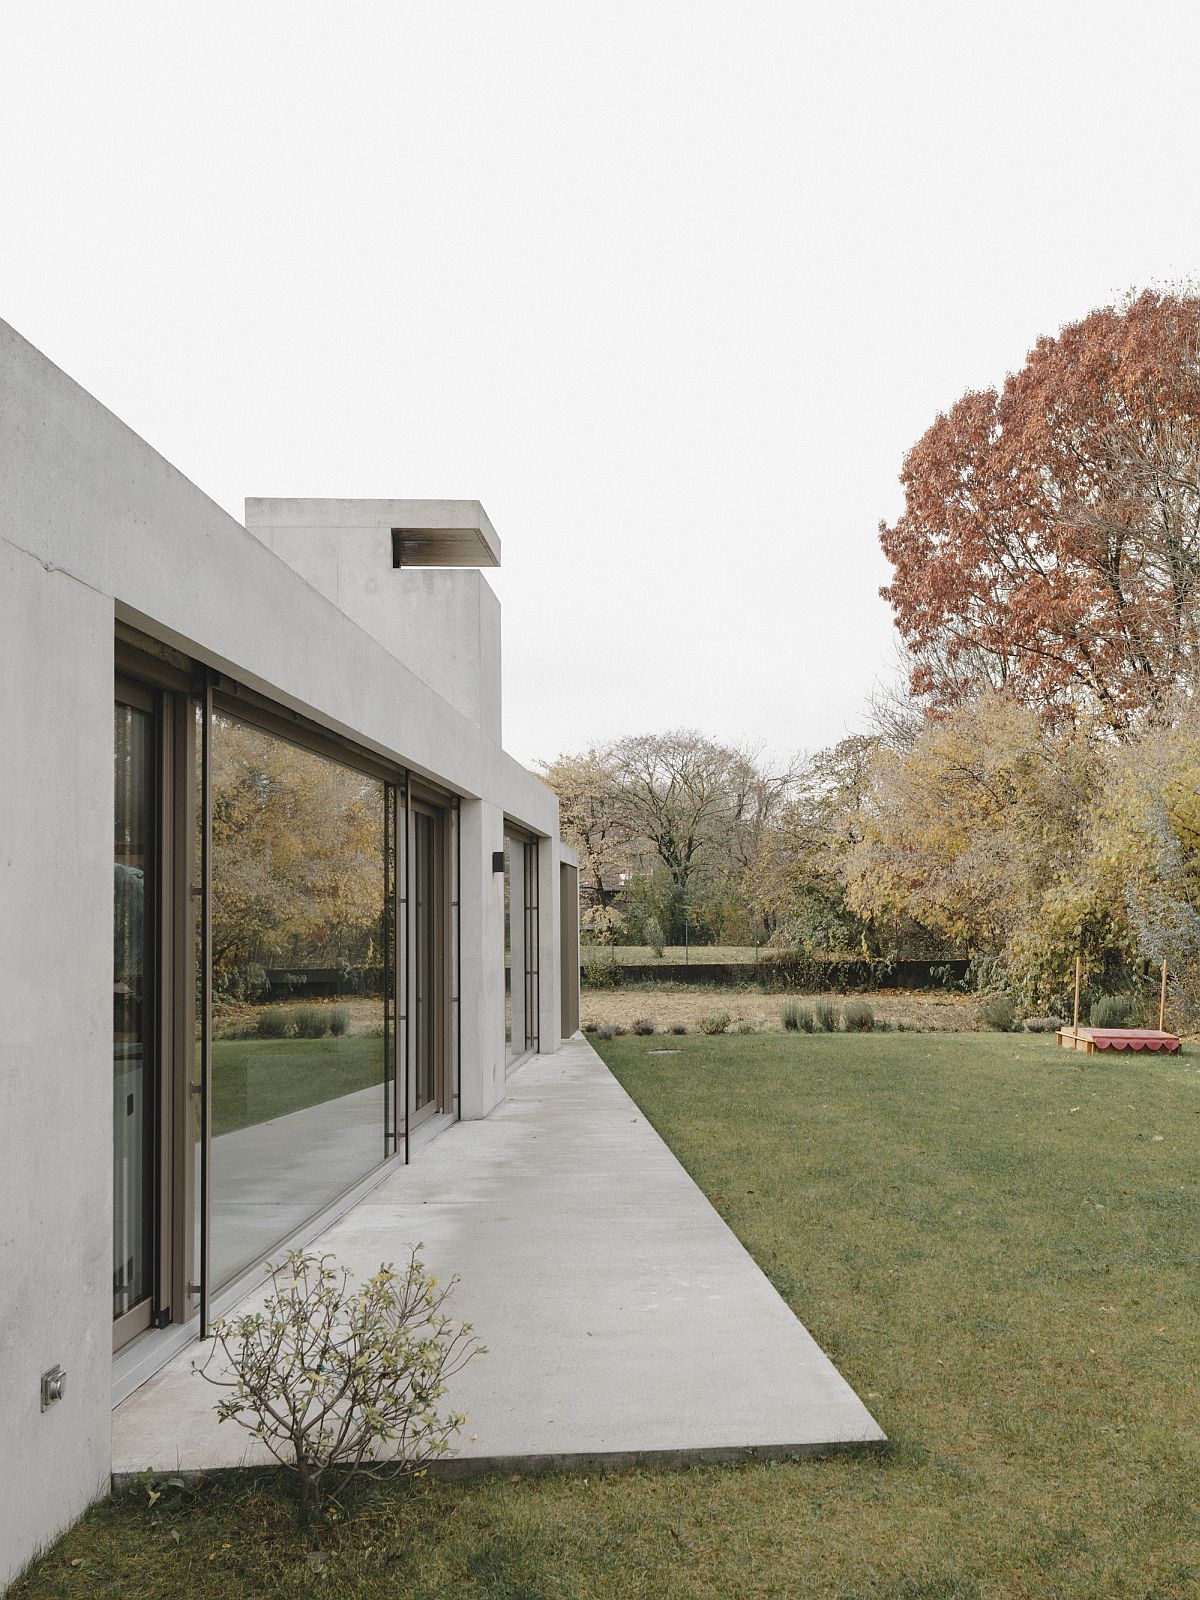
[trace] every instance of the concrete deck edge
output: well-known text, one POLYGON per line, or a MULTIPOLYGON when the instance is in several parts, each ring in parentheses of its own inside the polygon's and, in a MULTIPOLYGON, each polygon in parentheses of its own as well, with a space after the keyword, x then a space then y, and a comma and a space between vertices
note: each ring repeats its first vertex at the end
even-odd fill
MULTIPOLYGON (((886 1436, 824 1443, 809 1442, 766 1446, 721 1446, 599 1452, 449 1457, 428 1464, 422 1471, 428 1478, 451 1482, 468 1481, 491 1475, 545 1476, 556 1473, 597 1472, 635 1468, 680 1470, 697 1465, 739 1465, 847 1455, 887 1454, 892 1444, 886 1436)), ((263 1463, 248 1465, 224 1465, 203 1469, 124 1471, 111 1474, 112 1492, 117 1493, 141 1483, 177 1479, 187 1484, 198 1484, 213 1478, 235 1476, 253 1477, 290 1471, 284 1464, 263 1463)), ((381 1477, 386 1480, 391 1464, 384 1462, 381 1477)), ((407 1475, 398 1468, 393 1472, 397 1482, 407 1475)))

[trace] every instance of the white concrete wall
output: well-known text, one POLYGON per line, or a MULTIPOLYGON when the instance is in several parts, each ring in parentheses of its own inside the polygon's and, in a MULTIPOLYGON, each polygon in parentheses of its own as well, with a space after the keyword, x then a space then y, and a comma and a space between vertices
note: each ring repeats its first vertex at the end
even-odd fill
POLYGON ((277 525, 270 520, 275 502, 247 500, 247 528, 311 584, 412 670, 497 745, 501 740, 500 603, 481 572, 473 569, 393 568, 390 530, 385 527, 277 525))
POLYGON ((0 536, 19 528, 21 547, 116 601, 118 615, 164 641, 314 719, 468 796, 489 795, 541 834, 557 832, 556 797, 416 673, 367 633, 6 325, 0 322, 0 536))
POLYGON ((5 753, 0 769, 0 1440, 0 1590, 33 1552, 71 1522, 106 1484, 110 1457, 112 1149, 113 606, 109 599, 17 547, 23 528, 6 520, 0 545, 0 685, 5 753), (67 1370, 66 1398, 41 1413, 39 1375, 57 1363, 67 1370))
MULTIPOLYGON (((462 796, 462 1115, 485 1116, 504 1092, 502 877, 491 870, 506 813, 551 843, 557 836, 556 797, 499 747, 499 672, 483 671, 499 650, 499 606, 475 572, 456 588, 413 585, 468 635, 473 605, 478 682, 455 679, 455 666, 434 686, 430 629, 377 627, 390 646, 334 605, 326 577, 310 582, 222 510, 6 325, 0 322, 0 695, 7 738, 0 774, 0 1435, 0 1585, 102 1487, 109 1465, 112 1156, 111 1045, 113 634, 116 617, 462 796), (68 1369, 67 1399, 43 1415, 38 1408, 38 1375, 57 1361, 68 1369)), ((549 1016, 556 942, 543 934, 542 1049, 558 1044, 549 1016)), ((542 888, 546 906, 557 893, 557 866, 542 888)), ((366 580, 355 579, 359 608, 368 612, 366 580)))

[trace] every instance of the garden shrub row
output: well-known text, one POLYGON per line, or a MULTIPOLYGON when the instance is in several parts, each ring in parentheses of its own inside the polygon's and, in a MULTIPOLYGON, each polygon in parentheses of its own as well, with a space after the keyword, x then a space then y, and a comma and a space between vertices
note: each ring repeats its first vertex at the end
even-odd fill
POLYGON ((614 987, 668 983, 692 986, 743 987, 749 983, 770 991, 783 991, 851 993, 889 988, 912 989, 964 989, 970 964, 967 960, 835 960, 778 952, 762 952, 755 962, 710 962, 699 959, 686 964, 624 963, 615 951, 593 948, 584 953, 581 963, 581 982, 584 988, 614 987))
POLYGON ((268 1007, 259 1012, 254 1025, 254 1036, 264 1039, 317 1039, 329 1036, 339 1037, 348 1034, 350 1025, 350 1014, 345 1006, 302 1006, 294 1008, 268 1007))

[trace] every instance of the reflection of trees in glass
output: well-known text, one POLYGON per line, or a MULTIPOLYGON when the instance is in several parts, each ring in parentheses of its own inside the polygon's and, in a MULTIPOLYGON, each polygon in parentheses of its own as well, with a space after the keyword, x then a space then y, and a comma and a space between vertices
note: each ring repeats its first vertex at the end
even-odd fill
POLYGON ((117 862, 114 867, 114 983, 133 985, 140 982, 143 969, 144 942, 144 874, 142 868, 133 868, 117 862))
POLYGON ((213 719, 213 870, 212 945, 214 978, 218 987, 228 987, 248 967, 338 966, 347 972, 371 967, 380 961, 384 887, 384 784, 222 714, 213 719))

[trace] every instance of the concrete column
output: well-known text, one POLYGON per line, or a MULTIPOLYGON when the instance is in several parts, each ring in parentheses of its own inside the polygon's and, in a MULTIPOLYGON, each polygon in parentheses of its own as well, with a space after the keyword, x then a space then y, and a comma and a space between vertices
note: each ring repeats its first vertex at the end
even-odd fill
POLYGON ((505 1078, 503 957, 504 939, 503 874, 493 871, 493 853, 504 849, 503 811, 487 802, 463 800, 460 809, 461 853, 460 905, 462 970, 461 985, 462 1068, 460 1115, 465 1119, 485 1117, 503 1095, 505 1078))
POLYGON ((580 980, 578 885, 578 868, 574 861, 562 860, 559 869, 560 893, 560 944, 559 967, 561 1030, 564 1040, 578 1030, 580 1021, 580 980))

